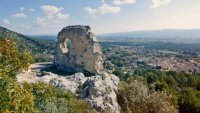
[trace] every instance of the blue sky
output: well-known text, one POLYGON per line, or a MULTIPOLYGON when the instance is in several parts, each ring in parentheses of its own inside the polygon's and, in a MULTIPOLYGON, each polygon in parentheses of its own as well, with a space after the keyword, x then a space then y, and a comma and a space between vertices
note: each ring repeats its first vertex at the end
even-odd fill
POLYGON ((26 34, 32 35, 47 34, 56 34, 64 27, 70 25, 75 25, 79 24, 86 25, 90 25, 95 33, 100 34, 116 32, 121 32, 143 30, 166 29, 200 29, 200 0, 0 0, 0 26, 2 26, 21 33, 26 34))

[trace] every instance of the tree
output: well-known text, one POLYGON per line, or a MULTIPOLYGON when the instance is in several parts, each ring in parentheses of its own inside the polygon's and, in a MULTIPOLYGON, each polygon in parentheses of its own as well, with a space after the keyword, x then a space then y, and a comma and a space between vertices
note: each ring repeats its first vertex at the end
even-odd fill
POLYGON ((123 71, 121 70, 117 70, 113 71, 113 73, 114 74, 120 78, 120 79, 124 79, 125 76, 123 71))
POLYGON ((12 39, 6 38, 0 41, 0 73, 4 75, 15 76, 16 72, 17 72, 23 69, 28 69, 29 63, 30 65, 31 57, 31 56, 29 52, 25 51, 23 52, 18 50, 16 45, 14 41, 12 39))
POLYGON ((156 82, 155 85, 155 91, 165 91, 169 89, 168 85, 164 82, 156 82))
POLYGON ((29 64, 30 59, 30 56, 28 52, 22 52, 18 51, 17 47, 12 39, 4 39, 0 41, 0 97, 0 112, 3 113, 18 113, 37 112, 37 109, 35 109, 34 98, 34 97, 30 91, 29 93, 26 89, 25 90, 21 84, 17 83, 16 79, 14 77, 15 73, 22 69, 27 69, 29 64))

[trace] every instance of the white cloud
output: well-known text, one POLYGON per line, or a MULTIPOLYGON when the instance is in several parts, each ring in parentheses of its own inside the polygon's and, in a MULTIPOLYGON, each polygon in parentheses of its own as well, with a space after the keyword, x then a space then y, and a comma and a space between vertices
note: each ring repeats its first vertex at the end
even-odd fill
POLYGON ((70 14, 61 12, 65 9, 61 7, 60 8, 55 6, 48 5, 44 5, 39 8, 44 12, 44 14, 47 16, 43 17, 37 17, 35 23, 37 24, 35 25, 40 25, 45 26, 43 25, 48 25, 52 24, 51 25, 65 22, 68 18, 69 18, 70 14))
POLYGON ((152 4, 150 7, 153 8, 157 8, 163 5, 169 4, 171 1, 172 0, 151 0, 152 4))
POLYGON ((98 9, 94 9, 90 7, 85 7, 84 10, 85 11, 89 14, 92 15, 93 18, 95 18, 98 11, 96 10, 98 9))
POLYGON ((68 19, 69 18, 69 14, 65 13, 67 14, 63 13, 58 13, 57 15, 56 13, 55 19, 59 20, 63 20, 63 21, 68 19))
POLYGON ((40 7, 44 13, 46 13, 48 15, 52 15, 58 13, 62 10, 64 9, 61 7, 59 8, 54 6, 48 5, 44 5, 40 7))
POLYGON ((64 13, 61 11, 65 8, 60 7, 60 8, 53 6, 47 5, 43 5, 42 7, 41 5, 41 10, 46 14, 48 19, 52 20, 52 19, 56 22, 63 21, 67 20, 69 18, 69 14, 68 13, 64 13))
POLYGON ((100 13, 104 15, 107 14, 116 14, 120 12, 121 10, 119 6, 110 6, 106 4, 104 4, 100 7, 99 8, 100 13))
POLYGON ((11 25, 11 23, 8 19, 4 19, 2 20, 3 24, 7 25, 11 25))
POLYGON ((133 4, 137 1, 133 0, 114 0, 113 3, 113 4, 118 5, 129 4, 133 4))
POLYGON ((96 17, 99 13, 100 15, 113 14, 118 14, 121 10, 122 9, 118 6, 112 6, 105 4, 103 4, 103 5, 95 9, 96 8, 86 7, 84 8, 84 12, 85 10, 90 16, 91 14, 92 18, 96 18, 96 17))
POLYGON ((20 7, 20 11, 23 11, 24 9, 24 7, 20 7))
POLYGON ((23 13, 15 13, 17 14, 13 14, 12 17, 15 18, 26 18, 28 16, 23 13))
POLYGON ((47 20, 45 19, 47 18, 41 17, 37 17, 36 20, 36 25, 43 26, 48 24, 47 20))
POLYGON ((35 10, 36 9, 30 8, 29 11, 34 12, 35 10))

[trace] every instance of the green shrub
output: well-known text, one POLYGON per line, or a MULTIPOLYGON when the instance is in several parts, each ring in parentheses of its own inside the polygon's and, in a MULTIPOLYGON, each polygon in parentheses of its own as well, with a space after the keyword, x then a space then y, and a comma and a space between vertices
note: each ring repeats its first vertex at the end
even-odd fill
POLYGON ((16 80, 7 76, 6 78, 4 74, 4 77, 2 77, 0 76, 0 109, 0 113, 24 113, 33 112, 37 112, 37 108, 36 110, 34 100, 35 98, 32 93, 27 90, 23 88, 23 86, 18 83, 17 82, 16 80))
POLYGON ((19 52, 13 40, 9 39, 4 39, 0 41, 0 97, 0 113, 20 113, 37 112, 37 110, 35 107, 34 101, 35 97, 32 94, 32 93, 25 89, 24 88, 21 84, 17 83, 16 79, 15 78, 15 73, 21 70, 22 69, 27 69, 29 64, 30 58, 30 54, 27 52, 19 52))
POLYGON ((121 107, 122 113, 178 113, 177 109, 174 106, 172 102, 170 97, 165 93, 157 92, 150 93, 145 85, 144 86, 142 82, 139 82, 135 80, 136 81, 125 82, 121 82, 119 87, 118 102, 121 107))
POLYGON ((52 86, 44 84, 44 83, 29 84, 25 83, 24 86, 27 89, 32 92, 36 99, 35 100, 36 106, 41 112, 48 113, 90 113, 95 112, 89 104, 78 98, 73 94, 69 92, 65 91, 61 89, 58 89, 52 86))
POLYGON ((200 113, 200 91, 197 91, 191 88, 187 88, 183 90, 181 96, 180 94, 179 103, 179 109, 181 113, 200 113))
POLYGON ((11 39, 6 39, 8 38, 1 40, 0 43, 0 72, 2 75, 6 75, 13 76, 15 77, 15 73, 21 70, 22 69, 28 69, 29 63, 30 65, 31 58, 30 53, 26 51, 22 52, 18 50, 16 45, 14 41, 11 39))
POLYGON ((169 89, 168 85, 164 82, 156 82, 155 85, 155 91, 165 91, 169 90, 169 89))

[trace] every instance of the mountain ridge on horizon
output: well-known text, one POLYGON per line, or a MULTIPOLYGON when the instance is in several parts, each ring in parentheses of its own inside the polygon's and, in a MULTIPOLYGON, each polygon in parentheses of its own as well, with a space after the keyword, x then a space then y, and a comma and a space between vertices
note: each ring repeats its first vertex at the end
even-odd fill
POLYGON ((200 29, 163 29, 159 30, 142 30, 136 31, 120 32, 112 33, 102 34, 98 35, 98 37, 105 38, 112 38, 110 37, 115 38, 200 38, 200 29))
MULTIPOLYGON (((169 38, 199 38, 200 40, 200 29, 163 29, 159 30, 141 30, 137 31, 119 32, 109 33, 101 34, 97 34, 97 38, 102 39, 117 38, 115 39, 122 38, 154 38, 158 39, 169 38)), ((40 34, 42 35, 36 34, 38 35, 23 35, 31 38, 37 39, 52 40, 57 40, 57 34, 40 34)), ((4 28, 8 30, 10 30, 4 27, 2 27, 0 26, 1 29, 4 28)), ((10 31, 12 31, 11 29, 10 31)), ((20 32, 19 34, 21 34, 20 32)))
MULTIPOLYGON (((200 38, 200 29, 162 29, 160 30, 141 30, 135 31, 121 32, 117 32, 101 34, 97 34, 97 38, 101 39, 104 38, 158 38, 156 39, 163 38, 200 38)), ((37 38, 44 38, 56 40, 57 35, 55 34, 42 34, 40 35, 27 35, 37 38)))

